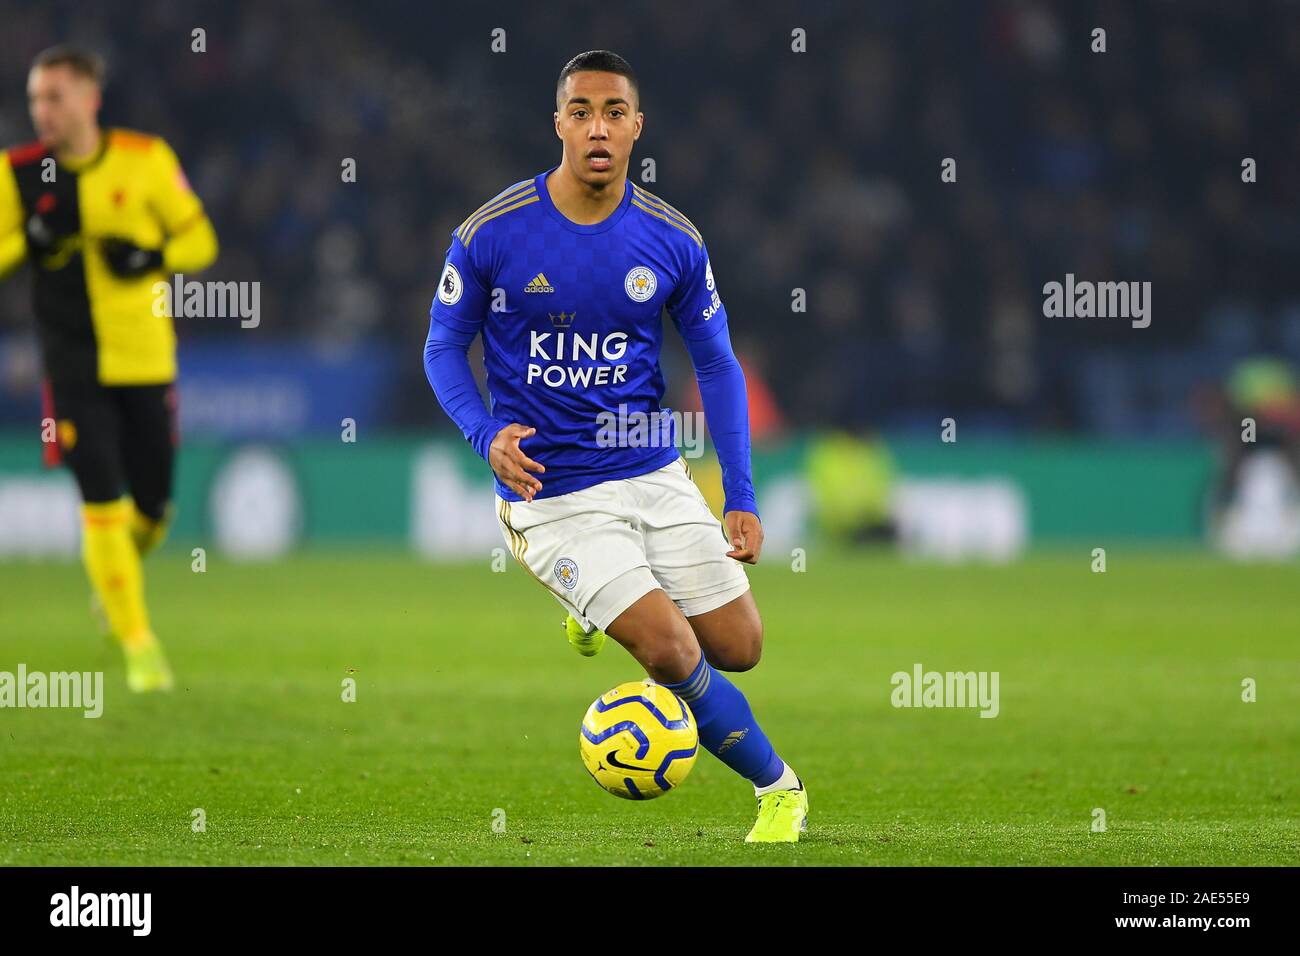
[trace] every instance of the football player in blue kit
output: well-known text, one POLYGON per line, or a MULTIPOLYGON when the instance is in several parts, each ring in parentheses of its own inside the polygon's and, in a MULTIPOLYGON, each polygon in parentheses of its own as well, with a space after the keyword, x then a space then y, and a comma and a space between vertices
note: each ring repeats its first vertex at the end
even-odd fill
POLYGON ((752 485, 745 377, 731 347, 727 321, 701 233, 681 212, 627 178, 632 149, 643 128, 637 79, 625 59, 606 50, 575 56, 560 73, 554 124, 563 149, 560 165, 506 188, 455 228, 431 313, 424 367, 439 402, 494 473, 498 522, 515 558, 567 608, 570 640, 581 653, 594 654, 609 634, 641 664, 652 679, 685 699, 696 717, 701 744, 754 786, 759 815, 747 842, 796 842, 807 827, 808 796, 801 780, 777 753, 727 672, 749 670, 761 657, 762 625, 743 565, 757 563, 764 538, 752 485), (686 345, 699 383, 708 428, 722 468, 725 502, 722 523, 712 514, 676 446, 674 418, 660 405, 665 385, 659 361, 665 307, 686 345), (491 409, 485 409, 468 361, 468 345, 481 334, 491 409))

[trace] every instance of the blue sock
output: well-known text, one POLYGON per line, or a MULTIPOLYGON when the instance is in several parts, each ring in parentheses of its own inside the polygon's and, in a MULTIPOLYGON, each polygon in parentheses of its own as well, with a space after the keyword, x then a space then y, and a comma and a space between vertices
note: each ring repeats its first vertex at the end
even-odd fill
POLYGON ((677 684, 666 683, 662 684, 687 702, 696 719, 701 744, 729 767, 752 782, 758 788, 776 782, 784 770, 784 764, 759 726, 745 697, 723 674, 712 667, 702 655, 698 665, 687 679, 677 684))

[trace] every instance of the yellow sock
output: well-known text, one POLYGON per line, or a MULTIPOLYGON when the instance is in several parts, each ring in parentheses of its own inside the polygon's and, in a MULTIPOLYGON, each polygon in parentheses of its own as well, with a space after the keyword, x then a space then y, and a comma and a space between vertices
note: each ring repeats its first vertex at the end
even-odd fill
POLYGON ((132 539, 140 556, 145 556, 160 545, 165 539, 169 530, 174 506, 169 504, 166 509, 162 518, 156 520, 149 517, 139 510, 132 501, 130 530, 132 539))
POLYGON ((123 645, 129 648, 145 645, 154 641, 144 600, 143 576, 140 557, 129 530, 131 503, 125 498, 111 503, 83 503, 83 558, 91 583, 99 597, 114 634, 123 645))

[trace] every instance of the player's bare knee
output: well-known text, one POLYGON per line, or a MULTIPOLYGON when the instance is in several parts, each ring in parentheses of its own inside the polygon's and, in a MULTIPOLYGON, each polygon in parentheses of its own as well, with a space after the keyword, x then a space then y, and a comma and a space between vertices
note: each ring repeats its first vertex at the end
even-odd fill
POLYGON ((736 635, 736 641, 718 655, 720 660, 713 665, 719 669, 732 672, 743 672, 753 669, 760 662, 762 650, 762 639, 761 626, 757 629, 747 628, 736 635))
POLYGON ((689 677, 698 661, 700 653, 698 646, 693 639, 685 640, 676 634, 652 642, 643 646, 640 661, 650 675, 656 680, 671 683, 678 683, 689 677))
POLYGON ((758 664, 761 658, 763 641, 763 625, 756 607, 750 604, 740 616, 735 625, 734 634, 731 646, 734 650, 735 670, 742 671, 750 670, 758 664))
POLYGON ((694 633, 684 618, 675 618, 671 615, 642 614, 634 612, 621 615, 606 629, 607 633, 625 647, 655 681, 676 683, 688 678, 699 658, 700 650, 694 633))

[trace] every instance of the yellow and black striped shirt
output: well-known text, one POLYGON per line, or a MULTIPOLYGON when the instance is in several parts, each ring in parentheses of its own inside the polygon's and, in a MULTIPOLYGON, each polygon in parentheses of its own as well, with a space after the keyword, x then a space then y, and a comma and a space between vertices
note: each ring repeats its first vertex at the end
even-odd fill
POLYGON ((77 163, 61 162, 40 142, 0 153, 0 274, 7 274, 27 258, 33 259, 35 314, 47 377, 56 382, 98 382, 102 384, 155 384, 173 381, 176 374, 176 340, 171 316, 155 306, 154 284, 175 272, 193 272, 208 267, 216 257, 217 239, 201 203, 187 181, 174 152, 161 137, 120 129, 103 130, 96 152, 77 163), (138 277, 120 279, 108 268, 100 244, 107 237, 122 237, 141 247, 163 250, 163 268, 138 277), (27 219, 39 214, 57 237, 51 250, 35 256, 26 236, 27 219))

